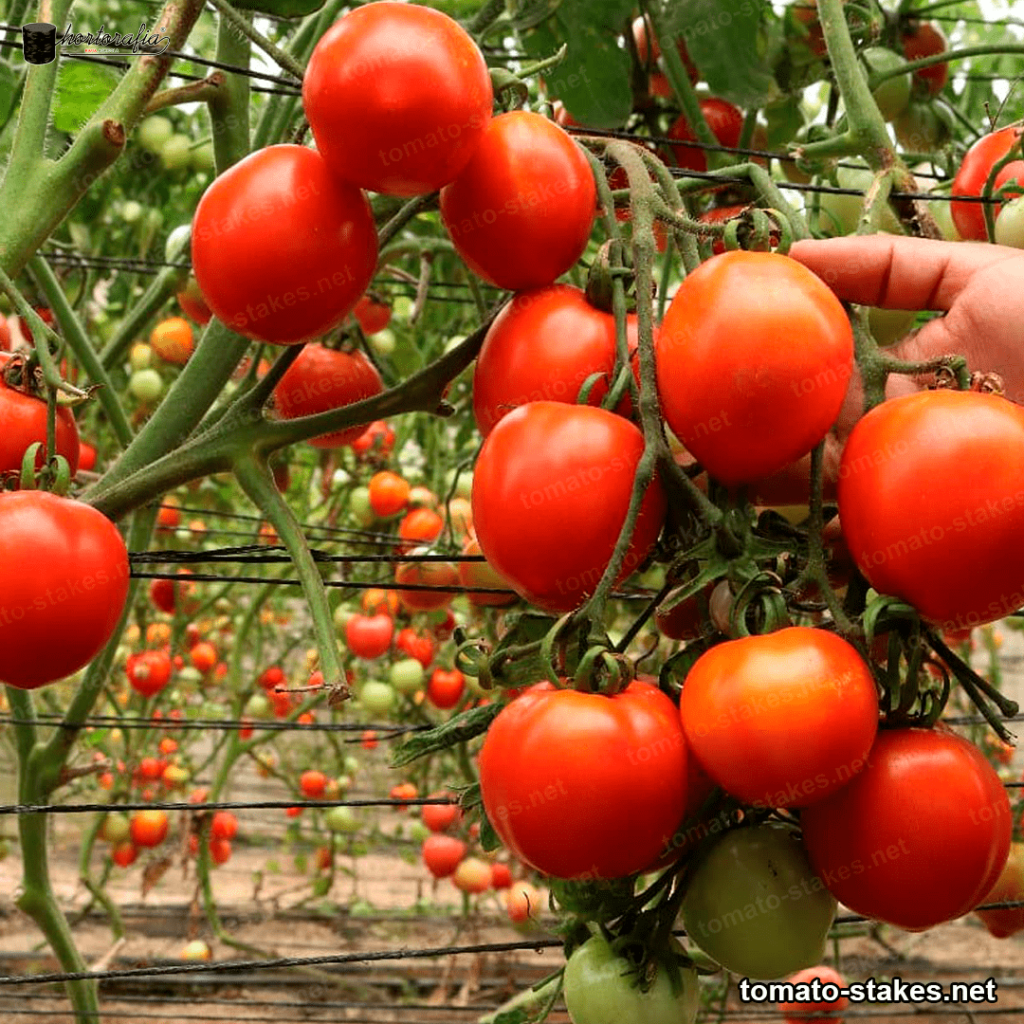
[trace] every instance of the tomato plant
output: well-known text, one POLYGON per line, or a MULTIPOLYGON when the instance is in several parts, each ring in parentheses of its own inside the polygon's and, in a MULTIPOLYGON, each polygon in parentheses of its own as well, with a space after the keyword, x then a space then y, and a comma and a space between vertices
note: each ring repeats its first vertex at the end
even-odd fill
MULTIPOLYGON (((967 150, 954 179, 951 192, 954 197, 981 197, 994 164, 1013 151, 1020 152, 1023 130, 1021 126, 1009 126, 982 136, 967 150)), ((987 232, 983 208, 980 203, 954 200, 951 205, 952 219, 961 237, 967 240, 987 240, 987 232)), ((1024 193, 1024 159, 1012 159, 994 176, 993 190, 1012 182, 1020 183, 1024 193)))
POLYGON ((434 706, 442 710, 449 710, 457 706, 465 691, 465 679, 463 673, 457 669, 448 670, 438 667, 432 673, 427 688, 427 697, 434 706))
POLYGON ((407 507, 411 488, 407 480, 392 471, 382 471, 371 477, 369 484, 369 502, 374 514, 380 517, 387 517, 395 515, 407 507))
POLYGON ((350 616, 345 627, 345 636, 349 649, 358 657, 369 659, 380 657, 390 648, 394 632, 394 622, 388 614, 379 613, 371 616, 356 614, 350 616))
MULTIPOLYGON (((906 24, 901 31, 900 41, 906 60, 911 61, 940 54, 948 50, 948 41, 938 25, 933 22, 915 20, 906 24)), ((948 81, 949 71, 948 63, 942 62, 926 67, 917 69, 913 73, 914 82, 920 85, 922 91, 931 96, 939 95, 948 81)))
POLYGON ((833 894, 852 910, 914 932, 963 916, 980 903, 1002 872, 1010 850, 1011 818, 1009 802, 1001 780, 975 746, 951 732, 906 728, 880 732, 863 771, 829 798, 803 810, 801 817, 802 832, 813 866, 833 894), (934 855, 939 847, 945 852, 941 858, 934 855))
MULTIPOLYGON (((47 427, 47 404, 42 398, 9 382, 4 374, 0 374, 0 473, 20 471, 25 451, 35 443, 40 443, 42 447, 37 455, 35 464, 37 469, 42 467, 46 459, 47 427)), ((56 434, 56 453, 67 460, 72 476, 79 470, 80 444, 79 434, 72 411, 65 406, 57 409, 56 434)))
POLYGON ((194 345, 192 329, 187 320, 179 317, 172 317, 162 321, 154 327, 150 335, 149 344, 159 357, 167 362, 181 365, 185 363, 192 353, 194 345))
MULTIPOLYGON (((716 97, 700 100, 700 108, 709 127, 720 145, 734 150, 738 145, 743 125, 743 113, 731 103, 716 97)), ((683 114, 668 128, 668 137, 681 143, 670 146, 677 166, 696 171, 706 171, 708 167, 707 152, 702 148, 684 144, 696 142, 696 134, 683 114)))
POLYGON ((169 829, 169 820, 166 812, 159 809, 148 809, 134 812, 130 820, 130 834, 132 842, 138 847, 152 848, 158 846, 166 839, 169 829))

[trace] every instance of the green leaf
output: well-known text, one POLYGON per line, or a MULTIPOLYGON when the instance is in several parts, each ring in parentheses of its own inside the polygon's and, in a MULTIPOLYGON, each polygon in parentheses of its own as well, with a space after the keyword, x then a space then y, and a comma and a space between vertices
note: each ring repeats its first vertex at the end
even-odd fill
POLYGON ((759 107, 776 95, 778 90, 766 58, 766 39, 762 31, 762 15, 767 7, 759 0, 674 0, 666 12, 666 22, 673 38, 682 37, 690 56, 713 94, 743 107, 759 107))
POLYGON ((58 79, 53 118, 53 125, 59 132, 73 133, 83 126, 112 91, 119 81, 118 74, 106 66, 84 61, 67 61, 62 66, 58 79))
POLYGON ((393 753, 391 764, 393 768, 400 768, 423 756, 450 748, 484 733, 502 708, 501 704, 494 703, 481 707, 472 708, 432 729, 418 733, 397 747, 393 753))
POLYGON ((482 806, 480 807, 480 829, 479 840, 481 848, 485 852, 491 852, 501 847, 501 841, 491 823, 482 806))
POLYGON ((548 95, 561 101, 576 121, 594 128, 617 128, 626 122, 632 110, 629 55, 618 43, 618 37, 632 14, 633 0, 562 0, 546 20, 529 28, 525 27, 538 18, 536 5, 522 11, 518 21, 520 38, 526 51, 538 59, 549 57, 565 43, 568 49, 563 62, 543 75, 548 95))

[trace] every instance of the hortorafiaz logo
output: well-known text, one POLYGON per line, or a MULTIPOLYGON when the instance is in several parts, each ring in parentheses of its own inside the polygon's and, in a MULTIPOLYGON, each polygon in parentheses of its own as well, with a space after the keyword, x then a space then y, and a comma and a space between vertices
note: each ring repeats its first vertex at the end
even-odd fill
POLYGON ((23 26, 23 51, 26 62, 33 64, 43 64, 51 62, 56 58, 56 46, 58 42, 64 47, 88 47, 88 52, 94 54, 122 54, 127 51, 136 54, 143 52, 158 55, 164 53, 171 43, 168 36, 149 32, 144 21, 134 34, 107 33, 101 24, 99 31, 86 33, 75 33, 71 25, 58 37, 55 25, 48 23, 36 23, 23 26))

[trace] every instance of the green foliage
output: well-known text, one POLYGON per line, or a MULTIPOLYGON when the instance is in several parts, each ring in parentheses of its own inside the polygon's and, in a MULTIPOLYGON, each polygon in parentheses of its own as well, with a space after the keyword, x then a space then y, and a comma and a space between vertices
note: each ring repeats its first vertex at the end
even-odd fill
POLYGON ((58 80, 53 115, 53 125, 59 131, 73 133, 84 125, 116 86, 119 79, 118 74, 111 68, 91 62, 79 61, 66 61, 62 64, 58 80))
POLYGON ((408 740, 396 747, 392 757, 392 767, 397 768, 402 767, 428 754, 442 751, 483 734, 503 707, 495 702, 482 707, 472 708, 433 728, 416 734, 408 740))

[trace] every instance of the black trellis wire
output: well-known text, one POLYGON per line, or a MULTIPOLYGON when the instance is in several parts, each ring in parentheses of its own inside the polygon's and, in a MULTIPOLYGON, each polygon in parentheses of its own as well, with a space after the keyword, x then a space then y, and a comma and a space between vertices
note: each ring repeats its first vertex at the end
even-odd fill
POLYGON ((251 729, 255 731, 361 733, 367 731, 377 732, 382 739, 428 730, 433 727, 428 724, 406 725, 400 726, 393 723, 348 723, 326 722, 303 723, 276 720, 268 721, 233 719, 199 719, 195 720, 162 718, 154 720, 135 716, 120 718, 115 715, 98 715, 85 718, 75 725, 64 723, 62 714, 41 711, 34 720, 4 715, 0 717, 0 725, 22 725, 39 724, 67 728, 92 727, 97 728, 116 727, 124 730, 195 731, 251 729))

